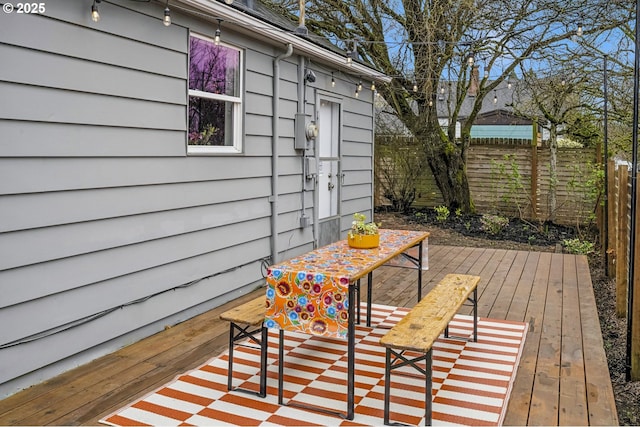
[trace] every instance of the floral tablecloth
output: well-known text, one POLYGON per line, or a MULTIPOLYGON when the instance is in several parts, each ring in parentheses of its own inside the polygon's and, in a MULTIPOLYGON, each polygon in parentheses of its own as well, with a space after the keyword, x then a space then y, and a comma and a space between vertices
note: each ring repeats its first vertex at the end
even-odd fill
POLYGON ((277 329, 282 329, 316 335, 346 339, 348 330, 349 286, 369 272, 426 239, 429 233, 413 231, 380 229, 380 246, 372 249, 356 249, 349 247, 345 239, 268 268, 267 278, 265 327, 277 329))

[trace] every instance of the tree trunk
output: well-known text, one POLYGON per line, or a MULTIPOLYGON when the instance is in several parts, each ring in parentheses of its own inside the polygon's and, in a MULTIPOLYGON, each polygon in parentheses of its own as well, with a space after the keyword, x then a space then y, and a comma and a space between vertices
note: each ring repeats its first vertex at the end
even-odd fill
POLYGON ((557 175, 557 127, 553 123, 550 127, 550 161, 549 170, 550 174, 549 191, 549 220, 555 223, 556 219, 557 201, 557 181, 558 183, 557 175))
POLYGON ((436 183, 442 194, 444 202, 452 213, 459 209, 464 213, 472 213, 474 209, 471 198, 467 174, 466 173, 466 164, 461 153, 458 149, 454 149, 451 154, 441 153, 437 155, 428 156, 428 160, 430 168, 434 176, 436 183))

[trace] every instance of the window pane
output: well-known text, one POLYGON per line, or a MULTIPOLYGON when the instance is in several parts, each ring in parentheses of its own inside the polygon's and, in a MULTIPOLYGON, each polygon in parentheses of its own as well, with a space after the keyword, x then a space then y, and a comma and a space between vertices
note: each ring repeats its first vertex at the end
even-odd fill
POLYGON ((191 37, 190 54, 189 89, 198 90, 216 94, 221 94, 238 97, 239 95, 240 51, 220 45, 216 46, 213 42, 195 37, 191 37))
POLYGON ((189 145, 228 146, 233 146, 233 103, 192 96, 189 96, 189 145))

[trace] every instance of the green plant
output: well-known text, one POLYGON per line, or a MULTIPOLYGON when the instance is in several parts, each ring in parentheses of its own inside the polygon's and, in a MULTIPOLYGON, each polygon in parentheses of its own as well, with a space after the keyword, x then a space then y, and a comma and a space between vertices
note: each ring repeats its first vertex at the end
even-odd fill
POLYGON ((349 232, 350 235, 371 235, 378 234, 378 224, 372 222, 366 223, 366 216, 361 213, 354 213, 354 220, 352 224, 351 230, 349 232))
POLYGON ((457 216, 458 218, 462 216, 462 212, 461 208, 457 208, 455 211, 456 218, 457 216))
POLYGON ((509 220, 508 218, 497 215, 484 214, 480 219, 482 226, 482 230, 492 235, 496 235, 500 233, 507 225, 508 227, 509 220))
POLYGON ((563 240, 563 245, 568 253, 575 254, 579 254, 586 255, 594 252, 595 243, 591 242, 582 240, 578 238, 568 239, 563 240))
POLYGON ((437 206, 433 208, 435 210, 436 214, 436 219, 441 222, 443 222, 447 220, 450 214, 448 207, 444 206, 437 206))

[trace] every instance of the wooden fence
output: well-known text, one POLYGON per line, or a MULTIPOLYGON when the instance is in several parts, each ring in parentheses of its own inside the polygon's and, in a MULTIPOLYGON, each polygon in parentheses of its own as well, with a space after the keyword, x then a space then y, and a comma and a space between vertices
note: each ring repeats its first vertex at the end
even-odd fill
MULTIPOLYGON (((507 216, 513 216, 544 221, 550 218, 549 201, 550 173, 550 150, 546 147, 540 147, 529 145, 475 144, 470 146, 467 162, 467 171, 472 199, 478 213, 497 213, 507 216)), ((557 186, 556 223, 568 225, 581 225, 593 221, 599 203, 594 166, 598 164, 597 149, 559 149, 557 160, 557 186)), ((417 192, 413 207, 435 207, 443 204, 442 196, 429 169, 425 168, 415 184, 417 192)), ((377 181, 376 186, 376 206, 382 206, 388 204, 382 193, 383 183, 377 181)), ((377 165, 388 164, 378 161, 377 165)))
MULTIPOLYGON (((607 165, 607 194, 606 227, 603 228, 606 234, 607 245, 603 249, 605 253, 609 276, 616 279, 616 312, 619 317, 627 317, 632 326, 630 334, 631 376, 633 380, 640 380, 640 243, 635 237, 634 259, 630 259, 630 255, 631 189, 630 165, 625 162, 617 162, 611 159, 607 165), (629 269, 632 264, 634 268, 634 282, 631 289, 633 297, 631 311, 629 316, 629 269)), ((640 226, 640 197, 636 197, 636 224, 640 226)))

